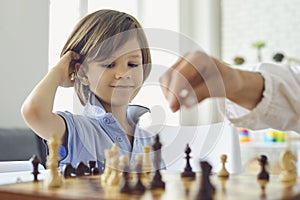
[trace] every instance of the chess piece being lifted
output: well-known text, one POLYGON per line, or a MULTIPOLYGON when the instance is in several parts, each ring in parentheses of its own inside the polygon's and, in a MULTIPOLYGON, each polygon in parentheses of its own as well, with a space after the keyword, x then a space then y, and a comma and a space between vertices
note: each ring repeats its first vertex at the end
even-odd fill
POLYGON ((222 167, 218 174, 218 177, 222 177, 227 178, 229 177, 229 173, 225 167, 225 164, 227 160, 227 155, 223 154, 222 156, 221 154, 221 159, 222 167))
POLYGON ((286 182, 291 181, 295 181, 297 178, 296 169, 294 163, 295 162, 297 161, 297 157, 293 154, 289 148, 287 148, 281 153, 280 158, 280 165, 283 170, 282 171, 279 176, 280 180, 286 182))
POLYGON ((58 172, 58 168, 57 170, 59 158, 58 151, 60 143, 61 144, 60 140, 57 135, 57 134, 54 133, 51 138, 48 142, 49 151, 49 155, 47 159, 47 165, 50 170, 50 174, 49 175, 45 180, 44 182, 46 186, 51 187, 60 187, 62 184, 62 178, 58 172))

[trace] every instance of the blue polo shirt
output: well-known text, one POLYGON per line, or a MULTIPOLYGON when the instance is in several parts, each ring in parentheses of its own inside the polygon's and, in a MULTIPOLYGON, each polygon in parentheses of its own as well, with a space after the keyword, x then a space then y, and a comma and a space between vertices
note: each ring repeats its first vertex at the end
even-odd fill
POLYGON ((151 146, 153 143, 153 136, 139 127, 138 124, 140 116, 149 111, 149 109, 138 105, 128 105, 127 118, 129 123, 134 129, 134 141, 132 146, 125 133, 118 122, 111 113, 107 113, 99 101, 94 95, 90 95, 90 97, 82 115, 73 114, 67 111, 63 112, 56 112, 64 119, 66 126, 66 131, 63 144, 59 151, 61 159, 59 164, 61 168, 65 163, 71 163, 73 167, 76 167, 78 163, 82 161, 86 164, 91 160, 95 160, 98 168, 102 171, 105 159, 104 154, 104 150, 112 147, 113 143, 116 143, 119 148, 119 155, 127 154, 129 158, 129 163, 135 163, 135 154, 143 154, 143 146, 151 146))

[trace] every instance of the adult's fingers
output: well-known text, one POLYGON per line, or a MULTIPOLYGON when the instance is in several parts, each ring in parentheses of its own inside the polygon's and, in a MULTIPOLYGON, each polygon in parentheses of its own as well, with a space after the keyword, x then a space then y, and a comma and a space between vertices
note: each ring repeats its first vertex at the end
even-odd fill
POLYGON ((160 85, 164 95, 167 100, 169 100, 170 92, 169 87, 170 81, 172 78, 172 76, 173 70, 177 70, 175 69, 177 68, 179 63, 181 62, 183 58, 181 57, 176 61, 177 62, 173 64, 159 79, 160 85))
POLYGON ((172 68, 170 72, 169 73, 168 94, 167 98, 168 98, 170 108, 171 108, 173 112, 177 111, 180 107, 182 103, 182 101, 186 96, 189 92, 193 90, 194 85, 196 85, 203 81, 203 80, 199 72, 188 61, 184 59, 182 59, 180 63, 177 64, 176 68, 172 68))

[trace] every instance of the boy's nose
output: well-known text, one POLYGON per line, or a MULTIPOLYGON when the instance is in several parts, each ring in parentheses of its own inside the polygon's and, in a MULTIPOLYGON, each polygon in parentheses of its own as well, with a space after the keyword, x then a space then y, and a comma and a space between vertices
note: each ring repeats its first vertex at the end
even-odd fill
POLYGON ((120 80, 118 79, 124 78, 122 79, 127 79, 131 78, 130 71, 131 70, 118 70, 115 74, 115 79, 120 80))

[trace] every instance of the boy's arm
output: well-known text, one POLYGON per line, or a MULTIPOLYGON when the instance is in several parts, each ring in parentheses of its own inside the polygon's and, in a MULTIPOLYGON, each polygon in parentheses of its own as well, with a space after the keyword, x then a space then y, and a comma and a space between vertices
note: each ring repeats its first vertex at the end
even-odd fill
POLYGON ((72 60, 78 60, 80 56, 73 52, 69 52, 64 55, 56 66, 50 70, 47 74, 38 84, 27 98, 23 104, 21 109, 22 115, 24 119, 31 129, 44 139, 49 139, 53 133, 57 133, 61 138, 65 132, 66 128, 64 120, 58 115, 53 112, 53 107, 55 95, 58 87, 60 86, 67 87, 71 87, 74 83, 69 78, 69 74, 72 69, 69 69, 72 60))

